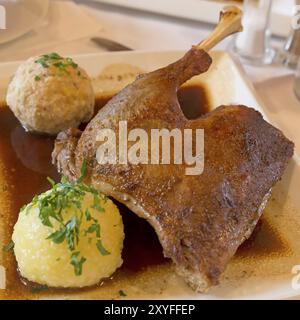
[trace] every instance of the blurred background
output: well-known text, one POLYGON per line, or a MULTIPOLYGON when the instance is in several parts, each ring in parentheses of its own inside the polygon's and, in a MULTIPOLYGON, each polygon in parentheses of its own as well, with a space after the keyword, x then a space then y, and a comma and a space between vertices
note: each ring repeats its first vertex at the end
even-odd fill
MULTIPOLYGON (((193 44, 198 42, 210 32, 217 21, 218 13, 223 6, 233 4, 243 7, 248 4, 249 0, 241 1, 187 0, 83 0, 0 0, 0 5, 6 8, 6 30, 0 29, 0 62, 22 59, 51 49, 59 51, 63 54, 74 54, 96 52, 109 49, 105 43, 101 46, 90 39, 97 36, 118 42, 129 48, 136 50, 160 50, 187 49, 193 44)), ((295 11, 295 0, 253 0, 257 3, 272 3, 271 13, 263 12, 269 14, 268 23, 274 46, 278 48, 282 47, 291 30, 291 19, 295 11)), ((230 40, 221 44, 221 49, 228 48, 230 40)))

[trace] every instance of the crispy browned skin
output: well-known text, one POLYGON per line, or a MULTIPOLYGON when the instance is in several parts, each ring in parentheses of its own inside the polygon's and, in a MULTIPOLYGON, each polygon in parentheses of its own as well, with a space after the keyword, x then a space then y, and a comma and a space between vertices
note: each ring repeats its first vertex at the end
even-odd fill
POLYGON ((126 205, 139 216, 146 218, 156 231, 162 245, 165 256, 173 259, 179 273, 198 291, 205 291, 209 286, 217 284, 221 274, 241 243, 250 235, 260 216, 262 208, 269 191, 280 178, 293 152, 293 143, 287 140, 281 132, 263 120, 259 112, 244 106, 222 106, 198 120, 187 120, 183 115, 177 100, 176 89, 192 76, 206 71, 212 61, 206 52, 192 49, 179 61, 165 68, 142 76, 122 91, 105 106, 90 123, 78 141, 78 132, 71 131, 61 134, 58 138, 53 156, 55 162, 62 173, 72 180, 79 177, 83 159, 88 160, 88 176, 86 181, 126 205), (154 128, 193 128, 203 128, 205 132, 205 166, 203 174, 196 176, 185 176, 185 165, 99 165, 96 160, 96 152, 98 145, 96 141, 97 131, 102 128, 112 128, 118 135, 118 124, 119 120, 128 120, 128 130, 135 128, 143 128, 147 130, 154 128))

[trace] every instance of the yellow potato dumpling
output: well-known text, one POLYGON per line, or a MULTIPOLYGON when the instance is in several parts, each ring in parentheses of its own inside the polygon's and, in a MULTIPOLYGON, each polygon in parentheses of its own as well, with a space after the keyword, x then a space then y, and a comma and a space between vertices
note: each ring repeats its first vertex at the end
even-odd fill
POLYGON ((124 233, 122 219, 118 209, 112 201, 91 188, 79 183, 75 184, 63 183, 53 184, 53 189, 33 199, 31 203, 21 210, 18 220, 15 226, 12 239, 14 243, 14 251, 18 264, 19 270, 22 276, 33 282, 52 287, 82 287, 97 284, 101 279, 106 278, 113 274, 122 264, 121 252, 123 247, 124 233))

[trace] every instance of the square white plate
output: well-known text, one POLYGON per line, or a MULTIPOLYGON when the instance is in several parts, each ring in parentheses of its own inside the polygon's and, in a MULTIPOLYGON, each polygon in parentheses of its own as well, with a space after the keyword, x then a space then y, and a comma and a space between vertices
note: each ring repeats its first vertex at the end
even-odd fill
MULTIPOLYGON (((281 182, 277 184, 273 191, 273 197, 264 213, 264 219, 269 227, 269 232, 277 242, 280 238, 281 247, 280 251, 261 247, 263 252, 267 250, 267 254, 252 254, 241 259, 233 259, 223 276, 220 285, 214 288, 207 294, 196 294, 184 284, 182 280, 174 274, 167 273, 164 278, 165 283, 163 293, 158 293, 152 288, 148 290, 154 280, 148 279, 148 285, 140 285, 138 274, 128 287, 122 287, 128 294, 128 298, 189 299, 275 299, 293 297, 300 295, 300 288, 297 290, 297 281, 300 281, 292 271, 293 267, 300 264, 300 199, 299 195, 300 183, 300 159, 295 155, 285 173, 281 182)), ((227 52, 212 52, 213 64, 207 73, 193 78, 190 82, 204 84, 208 90, 212 107, 216 107, 223 104, 242 104, 253 107, 262 113, 267 121, 264 111, 264 107, 247 78, 241 66, 233 60, 227 52)), ((96 76, 106 67, 113 64, 130 64, 146 71, 150 71, 168 64, 181 57, 185 53, 177 51, 157 52, 137 52, 103 53, 88 55, 74 56, 75 61, 86 70, 92 76, 96 76)), ((18 66, 19 62, 0 64, 0 93, 3 97, 9 80, 18 66)), ((90 298, 100 298, 104 295, 94 290, 90 298)), ((83 298, 88 296, 79 294, 71 298, 83 298)))

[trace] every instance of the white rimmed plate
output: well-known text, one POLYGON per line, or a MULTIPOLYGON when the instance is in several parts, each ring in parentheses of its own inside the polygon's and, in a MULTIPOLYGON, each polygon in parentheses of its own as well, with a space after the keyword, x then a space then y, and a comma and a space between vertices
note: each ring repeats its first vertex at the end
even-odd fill
MULTIPOLYGON (((300 295, 300 290, 297 285, 299 277, 293 273, 295 265, 300 265, 300 200, 299 196, 300 180, 300 162, 297 153, 293 158, 280 183, 274 188, 273 197, 264 214, 264 219, 270 227, 270 234, 282 243, 282 247, 277 250, 270 248, 263 254, 252 254, 241 258, 234 258, 223 275, 220 285, 214 288, 207 294, 197 294, 187 287, 182 280, 169 270, 162 273, 163 281, 158 278, 161 273, 154 273, 153 277, 147 277, 147 283, 141 280, 143 275, 137 274, 131 282, 118 283, 118 286, 127 293, 127 298, 132 299, 136 298, 149 299, 155 298, 160 299, 277 299, 293 297, 300 295), (154 288, 158 281, 165 284, 161 293, 157 293, 154 288)), ((244 104, 253 107, 262 113, 268 121, 272 122, 271 118, 266 117, 263 104, 255 92, 240 66, 225 52, 212 52, 213 64, 208 73, 192 78, 191 83, 205 84, 211 97, 211 103, 214 108, 222 104, 244 104)), ((130 64, 146 71, 150 71, 174 61, 183 55, 183 52, 167 51, 169 52, 137 52, 105 53, 77 56, 73 58, 92 76, 97 76, 103 69, 112 64, 130 64)), ((0 88, 3 94, 10 78, 18 66, 19 62, 0 64, 0 88)), ((113 298, 100 287, 89 292, 85 291, 67 296, 69 294, 57 295, 57 298, 113 298)), ((52 295, 48 297, 44 292, 43 298, 54 298, 52 295)))

